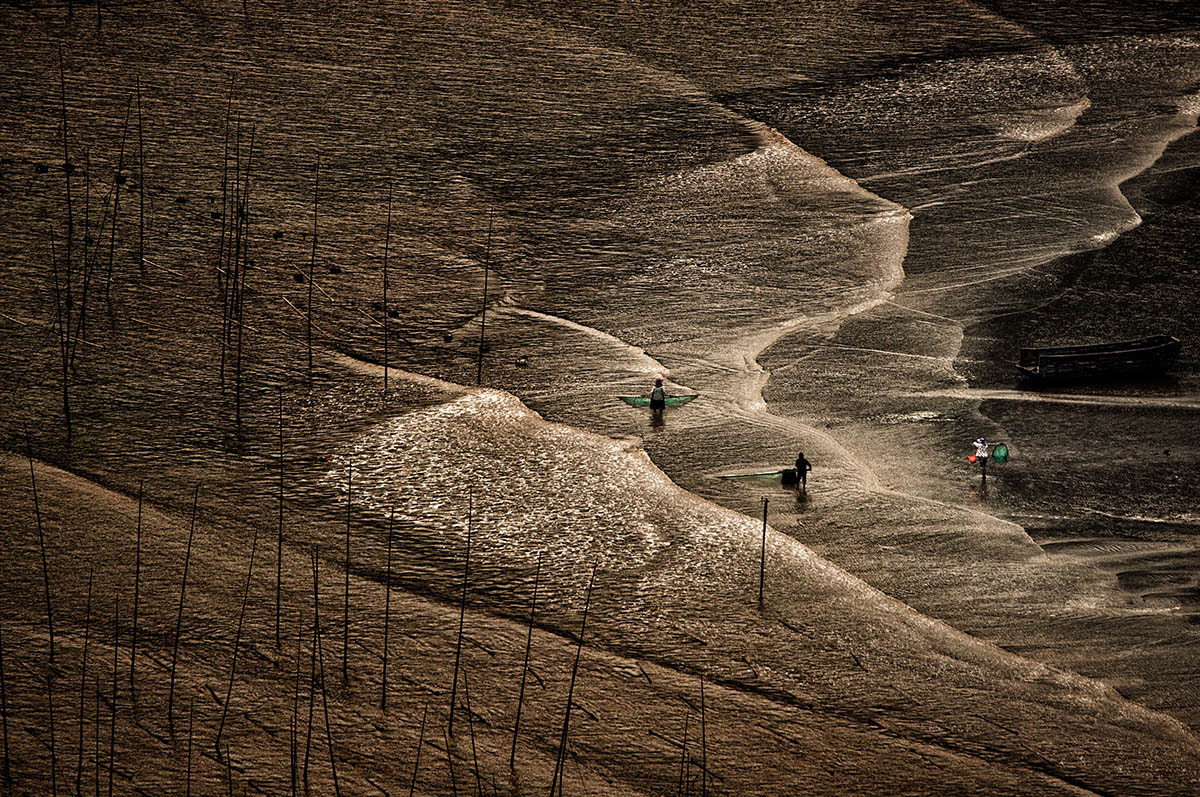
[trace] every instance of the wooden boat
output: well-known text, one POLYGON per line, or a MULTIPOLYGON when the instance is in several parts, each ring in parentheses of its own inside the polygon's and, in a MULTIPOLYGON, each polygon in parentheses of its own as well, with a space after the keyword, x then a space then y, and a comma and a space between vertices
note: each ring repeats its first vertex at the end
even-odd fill
POLYGON ((1017 368, 1029 378, 1046 381, 1093 380, 1112 378, 1155 375, 1168 370, 1177 360, 1181 346, 1180 339, 1166 335, 1157 335, 1136 340, 1101 344, 1035 348, 1021 348, 1017 368))

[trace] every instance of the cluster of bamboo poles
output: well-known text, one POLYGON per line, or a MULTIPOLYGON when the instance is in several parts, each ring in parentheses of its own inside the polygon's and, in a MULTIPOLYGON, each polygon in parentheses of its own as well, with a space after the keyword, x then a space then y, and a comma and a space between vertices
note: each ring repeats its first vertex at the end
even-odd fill
MULTIPOLYGON (((291 718, 289 722, 289 779, 292 794, 308 793, 316 701, 318 691, 335 793, 341 793, 325 669, 325 636, 322 627, 319 548, 314 546, 309 554, 313 580, 308 710, 301 754, 301 684, 302 654, 306 623, 301 623, 297 637, 291 718)), ((451 747, 457 713, 466 713, 471 755, 469 774, 474 780, 474 793, 485 793, 486 784, 479 760, 467 672, 461 661, 471 574, 471 556, 474 533, 474 498, 469 493, 466 544, 448 717, 443 733, 449 777, 457 794, 459 774, 451 747)), ((49 644, 45 686, 49 717, 51 793, 58 794, 59 763, 54 700, 54 678, 62 669, 56 661, 56 638, 51 583, 32 446, 27 435, 26 444, 38 537, 49 644)), ((113 662, 111 690, 102 687, 98 676, 94 676, 95 708, 94 758, 96 794, 101 791, 100 702, 109 706, 108 794, 112 794, 116 757, 116 721, 119 695, 120 605, 113 600, 113 662)), ((213 746, 213 759, 224 765, 231 790, 234 778, 229 746, 222 743, 235 682, 259 541, 257 530, 251 543, 227 679, 213 746)), ((197 484, 193 494, 170 656, 166 718, 171 745, 176 740, 176 687, 200 490, 197 484)), ((597 569, 593 567, 587 589, 560 733, 550 794, 563 794, 572 707, 597 569)), ((136 710, 138 699, 137 669, 142 570, 143 482, 138 485, 134 584, 129 639, 128 693, 131 710, 136 710)), ((89 569, 79 689, 79 716, 74 791, 79 794, 84 772, 84 735, 92 616, 94 568, 89 569)), ((508 766, 514 774, 531 654, 543 560, 539 554, 530 602, 526 642, 508 766)), ((392 509, 387 530, 380 710, 387 713, 395 513, 392 509)), ((342 684, 348 684, 351 548, 353 507, 352 468, 348 468, 343 601, 342 684)), ((700 771, 700 794, 707 794, 708 779, 703 678, 700 685, 702 760, 689 753, 686 715, 679 776, 680 793, 690 793, 694 767, 700 771)), ((282 649, 280 629, 283 540, 283 439, 282 398, 280 403, 279 524, 277 543, 275 623, 276 649, 282 649)), ((10 788, 17 782, 10 763, 8 722, 9 692, 4 669, 4 639, 0 628, 0 727, 3 731, 4 783, 10 788)), ((194 700, 188 699, 184 794, 191 795, 194 700)), ((424 704, 409 793, 416 789, 430 705, 424 704)))
MULTIPOLYGON (((94 224, 92 208, 92 175, 90 149, 84 152, 82 215, 82 234, 76 228, 77 199, 72 192, 72 177, 76 169, 72 161, 68 108, 62 51, 60 46, 59 55, 61 125, 63 161, 66 230, 61 261, 54 223, 49 224, 50 257, 55 303, 54 325, 61 369, 62 404, 68 446, 72 439, 71 383, 77 369, 76 357, 81 343, 87 345, 88 301, 99 278, 99 270, 104 267, 104 297, 110 321, 115 323, 111 296, 116 245, 119 230, 121 187, 126 183, 125 156, 132 97, 127 100, 116 170, 109 188, 100 199, 94 224), (107 258, 103 252, 106 228, 108 237, 107 258)), ((145 168, 140 80, 135 80, 138 133, 137 161, 139 202, 138 261, 144 264, 144 204, 145 168)))
POLYGON ((216 275, 217 287, 222 309, 222 323, 220 333, 220 383, 223 393, 226 388, 227 360, 232 358, 235 426, 240 431, 242 422, 242 378, 244 325, 244 302, 249 265, 250 218, 249 205, 255 138, 255 126, 251 125, 243 164, 241 115, 239 111, 233 124, 232 157, 233 174, 231 178, 231 114, 233 106, 234 87, 231 79, 225 122, 224 148, 221 185, 222 192, 221 225, 217 254, 216 275))
MULTIPOLYGON (((67 222, 64 257, 60 264, 53 225, 50 234, 55 293, 56 327, 61 358, 63 407, 69 445, 71 437, 70 385, 79 343, 86 341, 88 295, 103 258, 104 231, 108 231, 107 269, 103 288, 110 310, 116 240, 118 236, 121 187, 126 183, 125 154, 133 98, 127 101, 117 168, 112 185, 101 201, 95 235, 92 231, 90 156, 85 155, 82 237, 76 232, 65 79, 60 50, 60 86, 67 222), (82 254, 75 251, 78 238, 82 238, 82 254)), ((228 368, 233 371, 235 424, 241 429, 245 297, 249 267, 251 169, 254 157, 255 127, 250 125, 243 159, 243 132, 240 114, 233 118, 234 89, 231 83, 225 123, 221 223, 217 252, 216 283, 222 309, 220 340, 220 385, 225 391, 228 368)), ((300 648, 304 637, 303 627, 298 637, 292 719, 290 723, 290 778, 293 795, 302 783, 307 791, 315 690, 320 688, 334 789, 340 793, 328 703, 319 600, 319 551, 312 549, 313 605, 309 712, 302 765, 299 753, 300 648)), ((467 542, 448 721, 444 733, 450 777, 457 793, 457 777, 451 749, 460 680, 471 746, 476 791, 483 792, 466 671, 460 666, 470 572, 474 497, 469 500, 467 542)), ((57 793, 58 764, 54 714, 55 638, 51 592, 32 451, 27 441, 41 556, 49 642, 46 694, 50 715, 51 788, 57 793)), ((198 485, 194 493, 172 645, 166 717, 171 739, 175 738, 176 678, 199 494, 198 485)), ((226 763, 231 791, 233 779, 228 746, 221 746, 233 688, 258 543, 257 529, 253 538, 222 709, 214 743, 216 760, 226 763)), ((551 795, 562 793, 573 698, 596 571, 594 567, 589 581, 550 790, 551 795)), ((137 538, 132 616, 129 643, 129 702, 137 705, 136 674, 141 576, 142 486, 139 482, 137 538)), ((283 388, 279 392, 279 511, 276 553, 275 646, 281 648, 281 594, 284 524, 283 388)), ((351 540, 353 467, 348 471, 343 603, 342 680, 348 682, 351 540)), ((527 639, 509 761, 510 770, 515 771, 517 746, 528 675, 542 561, 539 555, 530 608, 527 639)), ((388 529, 380 708, 387 710, 394 511, 388 529)), ((312 250, 307 278, 306 333, 309 380, 312 376, 312 296, 317 253, 320 159, 314 169, 312 250)), ((145 168, 140 81, 135 83, 138 132, 138 264, 145 271, 145 168)), ((78 703, 80 715, 75 791, 79 793, 83 770, 83 717, 87 686, 87 661, 92 609, 92 577, 90 572, 78 703)), ((103 696, 110 707, 108 790, 112 794, 118 689, 119 602, 114 601, 113 678, 111 693, 103 696)), ((388 274, 393 194, 389 185, 383 266, 383 381, 386 400, 389 367, 388 274)), ((4 783, 14 784, 8 748, 8 693, 4 671, 3 636, 0 632, 0 711, 4 748, 4 783)), ((491 256, 492 219, 489 223, 476 383, 482 382, 488 280, 491 256)), ((687 715, 678 776, 681 793, 690 788, 695 757, 687 751, 687 715)), ((190 794, 192 776, 193 706, 189 699, 185 794, 190 794)), ((429 706, 427 702, 422 717, 410 791, 416 786, 429 706)), ((99 723, 100 683, 96 680, 96 792, 100 782, 99 723)), ((701 679, 701 738, 706 762, 703 683, 701 679)), ((708 766, 700 762, 701 793, 707 794, 708 766)), ((763 576, 760 572, 760 606, 763 576)))

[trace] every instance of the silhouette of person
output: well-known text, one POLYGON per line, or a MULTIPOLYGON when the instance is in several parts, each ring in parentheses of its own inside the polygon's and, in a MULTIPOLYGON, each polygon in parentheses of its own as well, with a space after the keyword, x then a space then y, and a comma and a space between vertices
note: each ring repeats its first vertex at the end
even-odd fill
POLYGON ((795 463, 795 467, 798 483, 802 490, 806 491, 807 481, 807 475, 812 469, 812 463, 806 459, 803 451, 799 452, 795 463))
POLYGON ((661 417, 661 414, 665 408, 665 403, 666 395, 663 386, 663 379, 657 378, 653 389, 650 396, 650 406, 653 414, 657 417, 661 417))

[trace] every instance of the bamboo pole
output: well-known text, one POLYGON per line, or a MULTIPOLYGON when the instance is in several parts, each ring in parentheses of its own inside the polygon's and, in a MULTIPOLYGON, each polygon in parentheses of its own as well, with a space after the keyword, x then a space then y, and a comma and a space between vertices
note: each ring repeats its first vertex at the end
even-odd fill
POLYGON ((237 658, 248 600, 257 546, 258 531, 256 526, 252 540, 252 547, 249 564, 246 576, 231 662, 230 671, 222 712, 215 740, 215 744, 218 760, 221 754, 220 743, 228 712, 236 671, 237 658))
POLYGON ((384 401, 387 402, 389 354, 389 333, 388 288, 388 257, 390 245, 390 234, 392 215, 392 207, 393 187, 389 182, 387 221, 385 237, 385 247, 383 263, 383 315, 384 373, 383 377, 384 387, 384 401))
POLYGON ((68 448, 72 440, 72 426, 69 402, 69 374, 73 357, 71 345, 71 315, 73 311, 72 292, 72 248, 74 233, 70 179, 71 171, 66 101, 65 96, 65 73, 63 63, 62 48, 60 44, 59 51, 61 114, 63 135, 64 171, 67 212, 67 231, 65 272, 65 302, 62 317, 65 324, 62 328, 64 360, 63 391, 64 413, 68 448))
POLYGON ((707 755, 706 732, 706 715, 704 681, 704 676, 700 675, 701 718, 701 738, 702 750, 701 781, 702 797, 706 797, 707 793, 707 755))
POLYGON ((449 736, 453 737, 453 724, 456 701, 459 668, 460 668, 462 641, 465 617, 465 608, 469 575, 470 556, 472 533, 473 507, 473 492, 469 491, 468 519, 467 526, 467 542, 462 591, 460 603, 460 618, 456 644, 455 658, 447 732, 449 736))
POLYGON ((314 633, 316 646, 326 732, 326 736, 328 744, 331 768, 335 789, 335 795, 340 796, 340 788, 337 774, 335 753, 328 708, 328 701, 322 653, 319 613, 319 590, 318 583, 319 559, 318 554, 314 551, 313 560, 314 598, 314 633))
POLYGON ((292 723, 290 758, 290 767, 291 793, 294 797, 297 791, 298 761, 298 721, 298 714, 300 687, 300 675, 302 659, 303 623, 300 622, 297 635, 296 663, 293 700, 292 723))
POLYGON ((514 725, 512 746, 510 754, 510 771, 515 770, 515 756, 524 696, 528 673, 536 607, 536 601, 540 577, 540 572, 542 564, 543 552, 539 551, 535 580, 532 594, 526 647, 517 710, 514 725))
POLYGON ((240 248, 240 212, 241 167, 240 148, 241 133, 239 111, 235 125, 234 152, 234 179, 232 189, 232 208, 228 246, 223 269, 225 285, 222 295, 222 328, 220 342, 220 383, 223 394, 226 387, 225 379, 227 352, 232 336, 232 320, 237 299, 238 282, 237 271, 240 248))
POLYGON ((760 560, 760 578, 758 600, 758 607, 761 612, 763 610, 764 602, 765 566, 765 549, 767 529, 767 518, 769 498, 764 496, 763 501, 762 542, 760 560))
POLYGON ((241 242, 241 259, 238 268, 240 283, 237 294, 236 314, 237 318, 237 333, 235 371, 235 424, 240 434, 241 426, 242 361, 244 330, 244 301, 247 273, 249 268, 248 253, 250 228, 248 207, 250 187, 250 176, 254 151, 255 135, 256 128, 251 126, 249 150, 242 194, 242 202, 240 216, 240 225, 243 231, 239 237, 241 242))
POLYGON ((313 283, 315 267, 315 257, 317 248, 319 173, 320 161, 318 156, 316 160, 314 184, 313 217, 313 228, 312 249, 310 259, 310 267, 308 277, 308 296, 306 308, 306 319, 308 362, 308 378, 311 383, 313 366, 312 347, 312 317, 313 283))
POLYGON ((54 629, 49 576, 44 535, 40 510, 30 439, 26 429, 26 440, 37 525, 43 577, 44 593, 49 634, 49 663, 53 667, 55 659, 54 629))
POLYGON ((456 775, 453 762, 450 739, 447 729, 443 729, 443 736, 445 744, 445 748, 450 775, 452 790, 452 794, 457 797, 457 786, 456 775))
POLYGON ((218 253, 216 273, 219 294, 224 309, 226 299, 227 280, 224 271, 224 257, 227 226, 229 222, 228 205, 228 173, 229 151, 229 135, 234 83, 234 78, 231 74, 224 133, 224 145, 221 186, 222 190, 221 226, 218 243, 218 253))
POLYGON ((108 770, 108 797, 112 797, 113 791, 113 777, 115 761, 115 738, 116 718, 118 706, 118 683, 119 673, 118 669, 119 639, 119 597, 114 603, 113 656, 113 670, 110 727, 110 744, 108 770))
POLYGON ((53 692, 53 676, 54 670, 53 666, 48 666, 46 672, 46 693, 49 712, 49 747, 51 760, 50 764, 52 785, 52 794, 57 796, 57 766, 56 743, 53 692))
POLYGON ((140 76, 135 76, 138 122, 138 143, 139 183, 139 237, 138 260, 141 271, 145 274, 144 243, 145 220, 144 216, 145 176, 144 144, 143 133, 143 122, 140 89, 140 76))
POLYGON ((234 797, 233 773, 229 749, 227 744, 224 758, 218 750, 217 759, 219 761, 224 760, 226 767, 228 793, 229 797, 234 797))
POLYGON ((54 282, 56 336, 58 340, 62 374, 62 397, 64 416, 69 446, 71 435, 71 420, 69 387, 70 383, 69 356, 69 314, 64 312, 63 289, 59 281, 57 254, 53 223, 49 223, 48 228, 50 242, 52 271, 54 282))
POLYGON ((690 711, 685 709, 685 721, 681 749, 678 791, 681 796, 684 793, 686 785, 687 763, 687 749, 689 738, 689 731, 690 711))
POLYGON ((492 212, 489 208, 489 223, 487 243, 485 258, 485 275, 481 316, 481 326, 477 366, 477 385, 481 385, 482 375, 486 316, 489 272, 490 268, 490 255, 492 238, 493 222, 492 212))
POLYGON ((185 797, 190 797, 192 765, 193 731, 194 705, 194 696, 189 699, 188 726, 188 736, 186 760, 185 793, 185 797))
POLYGON ((94 794, 99 797, 100 793, 100 712, 101 696, 99 675, 94 677, 94 745, 93 754, 94 776, 94 794))
POLYGON ((302 777, 305 793, 309 792, 309 780, 308 775, 311 746, 317 672, 317 656, 316 637, 314 632, 310 658, 310 670, 307 725, 306 730, 306 739, 302 777))
POLYGON ((84 210, 82 243, 83 249, 81 266, 82 270, 82 279, 79 318, 75 339, 72 349, 72 364, 74 364, 74 354, 78 347, 78 341, 86 338, 86 304, 90 270, 89 263, 88 243, 90 236, 90 149, 85 146, 84 151, 84 210))
POLYGON ((129 672, 131 699, 131 703, 136 703, 135 669, 139 606, 142 530, 142 513, 144 480, 139 480, 136 541, 135 568, 135 582, 130 651, 130 668, 129 672))
POLYGON ((7 687, 4 667, 3 644, 3 635, 2 628, 0 628, 0 724, 3 730, 3 745, 4 757, 3 778, 6 788, 11 789, 14 781, 12 776, 7 715, 7 687))
POLYGON ((127 136, 131 104, 131 98, 127 98, 126 111, 122 131, 122 138, 119 153, 119 158, 115 181, 115 193, 113 209, 113 219, 110 231, 110 245, 105 290, 105 298, 111 314, 111 288, 114 258, 115 254, 115 239, 118 223, 120 188, 124 180, 122 175, 124 155, 127 136))
POLYGON ((84 730, 87 662, 90 633, 90 625, 94 570, 94 566, 89 568, 89 578, 85 614, 85 629, 81 668, 79 703, 78 741, 78 753, 75 786, 75 791, 77 795, 81 794, 82 774, 84 755, 84 730))
POLYGON ((469 733, 471 744, 473 767, 473 771, 476 783, 476 794, 482 794, 482 785, 480 776, 476 741, 474 732, 472 711, 470 704, 468 675, 466 669, 463 670, 463 679, 465 706, 467 712, 469 733))
POLYGON ((410 788, 409 797, 414 797, 415 787, 418 773, 422 747, 429 705, 426 701, 419 732, 419 736, 410 788))
POLYGON ((387 567, 385 585, 385 604, 384 627, 383 658, 381 693, 381 711, 386 712, 387 696, 387 669, 389 649, 390 601, 390 591, 392 572, 392 550, 393 542, 394 506, 390 514, 387 542, 387 567))
POLYGON ((348 465, 347 506, 345 540, 344 597, 344 626, 342 666, 343 686, 348 683, 349 616, 350 582, 351 556, 350 547, 351 512, 352 508, 352 487, 353 465, 352 460, 348 465))
POLYGON ((186 590, 187 577, 194 534, 199 484, 194 489, 190 528, 185 556, 185 562, 181 584, 179 605, 173 643, 173 649, 170 673, 167 716, 171 738, 174 738, 173 713, 173 702, 179 643, 186 590))
POLYGON ((583 645, 587 618, 590 607, 590 602, 597 566, 594 565, 587 591, 577 651, 572 670, 567 703, 554 776, 550 792, 553 797, 557 785, 557 790, 560 795, 562 790, 570 718, 572 706, 574 688, 583 645))
POLYGON ((279 461, 278 504, 278 523, 275 596, 275 637, 277 651, 281 646, 280 618, 281 612, 281 583, 284 511, 283 496, 284 464, 283 433, 283 389, 281 384, 278 391, 279 405, 278 425, 279 429, 279 461))

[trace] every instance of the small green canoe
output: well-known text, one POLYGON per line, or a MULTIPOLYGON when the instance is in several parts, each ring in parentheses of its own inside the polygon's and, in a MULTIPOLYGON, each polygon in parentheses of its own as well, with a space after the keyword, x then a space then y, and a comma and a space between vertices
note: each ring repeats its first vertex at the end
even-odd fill
MULTIPOLYGON (((618 396, 617 398, 632 406, 639 407, 649 407, 651 400, 649 396, 618 396)), ((676 406, 688 403, 699 396, 699 394, 681 395, 667 396, 665 399, 666 406, 676 406)))

